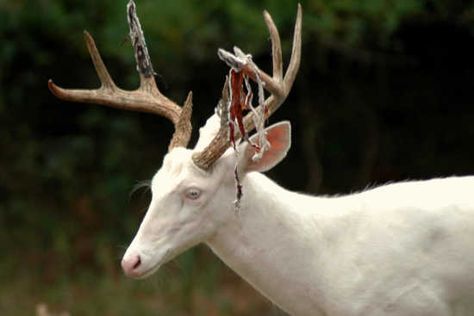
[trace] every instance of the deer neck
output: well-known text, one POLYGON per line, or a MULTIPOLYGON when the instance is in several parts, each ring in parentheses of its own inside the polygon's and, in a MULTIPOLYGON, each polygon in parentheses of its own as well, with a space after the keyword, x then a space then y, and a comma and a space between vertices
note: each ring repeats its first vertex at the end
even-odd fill
POLYGON ((315 302, 323 294, 315 292, 315 284, 320 283, 322 276, 318 274, 317 263, 320 259, 318 241, 322 239, 321 222, 323 218, 319 219, 314 209, 317 202, 322 199, 294 193, 284 189, 260 173, 249 173, 243 181, 243 195, 241 207, 239 212, 230 207, 229 212, 235 212, 235 216, 219 227, 216 234, 207 241, 208 246, 232 269, 269 299, 291 314, 306 315, 310 310, 312 315, 318 315, 319 306, 303 306, 300 302, 315 302), (298 300, 299 304, 290 298, 298 297, 302 298, 311 295, 311 299, 298 300))

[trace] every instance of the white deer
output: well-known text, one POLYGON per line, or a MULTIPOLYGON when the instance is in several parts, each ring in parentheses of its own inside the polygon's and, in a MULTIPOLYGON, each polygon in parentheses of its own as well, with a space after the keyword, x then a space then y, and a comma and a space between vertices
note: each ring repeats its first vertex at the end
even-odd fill
MULTIPOLYGON (((271 146, 258 161, 251 159, 256 149, 245 141, 238 147, 239 155, 229 148, 227 125, 216 115, 212 116, 201 130, 198 143, 194 149, 186 149, 190 133, 191 97, 182 108, 160 93, 152 77, 140 70, 141 84, 137 91, 129 92, 117 88, 108 74, 91 37, 86 33, 86 41, 103 87, 97 90, 65 90, 49 81, 50 90, 60 98, 73 101, 93 102, 126 109, 153 112, 166 117, 175 124, 176 131, 160 170, 154 176, 151 184, 152 201, 135 237, 123 257, 122 266, 126 275, 135 278, 145 278, 184 251, 203 242, 232 269, 283 310, 293 315, 430 315, 474 315, 474 177, 456 177, 389 184, 363 192, 339 197, 316 197, 287 191, 261 173, 273 167, 283 159, 290 147, 290 122, 280 122, 266 129, 267 138, 271 146), (240 175, 243 192, 239 212, 235 211, 235 165, 240 175)), ((299 67, 301 43, 301 8, 298 7, 292 55, 285 77, 282 73, 280 41, 277 30, 269 14, 265 12, 264 17, 270 32, 273 56, 273 77, 269 76, 250 63, 239 65, 255 80, 261 80, 271 96, 265 100, 268 117, 283 102, 289 92, 299 67)), ((254 126, 250 113, 245 119, 246 129, 251 130, 254 126)))

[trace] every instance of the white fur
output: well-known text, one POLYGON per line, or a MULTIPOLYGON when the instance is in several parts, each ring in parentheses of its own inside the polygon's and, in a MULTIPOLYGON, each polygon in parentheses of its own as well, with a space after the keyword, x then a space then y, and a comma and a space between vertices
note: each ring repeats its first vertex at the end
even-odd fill
POLYGON ((222 260, 271 300, 288 312, 295 315, 458 315, 473 315, 474 308, 474 177, 454 178, 392 184, 361 193, 337 198, 317 198, 290 192, 280 187, 261 174, 256 173, 247 175, 244 185, 244 200, 239 217, 232 217, 207 243, 222 260))
POLYGON ((124 256, 124 260, 140 255, 141 264, 134 272, 133 277, 146 277, 172 258, 198 243, 204 242, 231 268, 282 309, 293 315, 403 315, 474 315, 474 177, 458 177, 390 184, 360 193, 339 197, 317 197, 291 192, 281 187, 260 173, 252 172, 243 175, 243 196, 238 214, 231 203, 235 198, 233 170, 237 157, 230 151, 217 161, 211 172, 205 172, 193 165, 191 158, 192 150, 177 148, 166 156, 162 167, 153 178, 152 185, 153 199, 135 238, 124 256), (189 188, 197 188, 203 191, 197 200, 188 200, 186 193, 189 188))

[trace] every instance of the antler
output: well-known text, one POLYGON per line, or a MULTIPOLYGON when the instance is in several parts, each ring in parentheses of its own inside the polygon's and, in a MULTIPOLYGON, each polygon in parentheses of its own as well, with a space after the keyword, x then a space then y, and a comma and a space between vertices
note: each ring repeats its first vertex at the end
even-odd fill
POLYGON ((92 37, 88 32, 84 32, 85 41, 101 84, 101 88, 88 90, 70 89, 64 89, 54 84, 51 78, 48 82, 48 86, 51 92, 57 97, 66 101, 92 103, 128 110, 135 111, 153 113, 164 117, 168 119, 174 124, 175 130, 173 137, 169 145, 169 150, 178 146, 186 147, 189 141, 191 134, 192 92, 189 93, 183 107, 181 107, 169 99, 160 92, 156 84, 154 77, 154 72, 152 67, 139 21, 136 15, 135 5, 133 1, 130 1, 127 8, 130 31, 130 35, 134 49, 137 63, 137 67, 140 77, 140 85, 138 89, 134 91, 129 91, 118 88, 112 79, 103 61, 92 37))
MULTIPOLYGON (((253 63, 245 62, 240 56, 236 56, 222 50, 219 51, 219 56, 232 66, 244 72, 255 81, 260 81, 264 83, 264 88, 272 94, 259 107, 264 106, 264 118, 266 119, 274 113, 284 101, 289 94, 299 68, 301 56, 301 39, 302 9, 300 4, 298 4, 297 16, 295 24, 292 53, 288 67, 283 78, 282 58, 281 43, 278 31, 269 13, 264 11, 264 19, 270 34, 272 44, 273 76, 271 77, 260 69, 253 63)), ((204 150, 193 155, 193 160, 196 165, 202 169, 207 170, 227 149, 231 144, 228 133, 228 125, 222 124, 220 129, 215 137, 204 150)), ((246 132, 251 132, 255 127, 252 111, 245 116, 243 121, 246 132)), ((235 49, 237 55, 241 55, 240 51, 235 49)), ((236 139, 242 135, 238 134, 236 139)))

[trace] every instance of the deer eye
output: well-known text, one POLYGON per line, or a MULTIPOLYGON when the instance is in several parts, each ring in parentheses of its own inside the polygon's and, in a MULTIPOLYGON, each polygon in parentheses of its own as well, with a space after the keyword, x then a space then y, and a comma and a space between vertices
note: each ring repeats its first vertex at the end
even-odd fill
POLYGON ((191 188, 187 190, 185 195, 187 196, 185 197, 191 200, 195 200, 199 198, 201 194, 201 191, 199 189, 195 188, 191 188))

